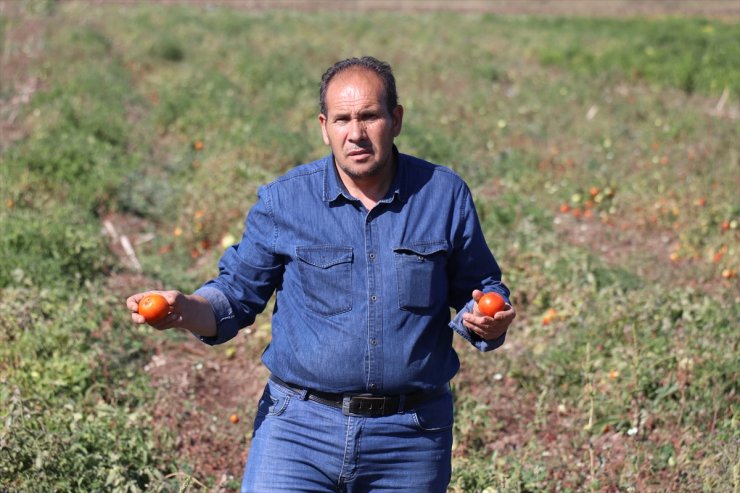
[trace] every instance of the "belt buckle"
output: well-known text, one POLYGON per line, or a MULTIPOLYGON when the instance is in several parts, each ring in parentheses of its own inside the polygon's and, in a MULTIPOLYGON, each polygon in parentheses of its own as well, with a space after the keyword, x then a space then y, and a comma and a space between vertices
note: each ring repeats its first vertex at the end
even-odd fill
POLYGON ((386 403, 388 398, 384 396, 376 396, 372 394, 348 394, 343 397, 342 404, 342 411, 345 416, 364 417, 377 417, 386 415, 386 403))

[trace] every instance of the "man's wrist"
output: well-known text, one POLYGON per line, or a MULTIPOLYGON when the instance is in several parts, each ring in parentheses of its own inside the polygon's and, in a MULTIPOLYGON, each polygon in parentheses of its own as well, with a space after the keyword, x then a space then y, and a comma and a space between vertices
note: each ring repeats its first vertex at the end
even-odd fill
POLYGON ((216 320, 213 309, 209 301, 200 295, 194 294, 192 295, 184 295, 185 301, 182 314, 183 327, 198 336, 207 337, 215 337, 217 334, 217 327, 216 320))

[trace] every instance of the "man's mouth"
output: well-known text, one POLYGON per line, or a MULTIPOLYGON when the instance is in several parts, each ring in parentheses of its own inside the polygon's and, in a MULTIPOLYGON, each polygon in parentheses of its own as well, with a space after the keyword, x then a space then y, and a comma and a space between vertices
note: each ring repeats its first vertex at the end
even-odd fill
POLYGON ((361 149, 356 149, 349 152, 346 154, 350 157, 354 157, 370 155, 371 151, 367 149, 359 148, 361 149))

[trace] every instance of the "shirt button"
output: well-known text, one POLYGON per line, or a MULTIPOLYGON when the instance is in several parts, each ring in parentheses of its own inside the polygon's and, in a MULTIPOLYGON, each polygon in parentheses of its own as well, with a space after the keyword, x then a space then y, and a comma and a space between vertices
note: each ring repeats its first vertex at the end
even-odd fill
POLYGON ((372 346, 376 346, 377 344, 377 340, 376 338, 372 338, 371 337, 370 342, 372 346))
POLYGON ((375 302, 376 300, 377 302, 377 297, 376 295, 372 295, 371 297, 371 301, 375 302))
POLYGON ((378 389, 378 385, 374 383, 373 382, 370 386, 370 389, 374 391, 378 389))
POLYGON ((376 257, 374 253, 370 253, 369 256, 369 258, 371 261, 376 259, 374 258, 376 257))

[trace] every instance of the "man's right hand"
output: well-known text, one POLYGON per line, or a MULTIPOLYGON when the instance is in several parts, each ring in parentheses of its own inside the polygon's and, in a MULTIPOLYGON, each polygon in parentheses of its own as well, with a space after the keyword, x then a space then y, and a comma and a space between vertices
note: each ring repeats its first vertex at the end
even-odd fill
POLYGON ((126 302, 128 308, 131 312, 132 321, 138 324, 142 324, 147 323, 158 330, 163 330, 179 326, 175 323, 182 320, 182 316, 176 309, 178 303, 178 299, 185 296, 178 291, 148 291, 135 294, 129 297, 126 302), (166 299, 170 307, 168 315, 161 319, 155 322, 147 322, 143 316, 138 313, 138 305, 141 300, 149 294, 160 294, 166 299))
POLYGON ((184 328, 200 336, 212 337, 217 334, 216 321, 210 304, 205 298, 195 295, 187 295, 175 290, 167 291, 148 291, 135 294, 126 299, 126 304, 131 313, 131 318, 134 323, 141 324, 147 323, 158 330, 164 330, 172 328, 184 328), (170 306, 170 313, 161 320, 154 322, 148 322, 138 312, 138 304, 143 297, 152 293, 158 293, 166 299, 170 306))

